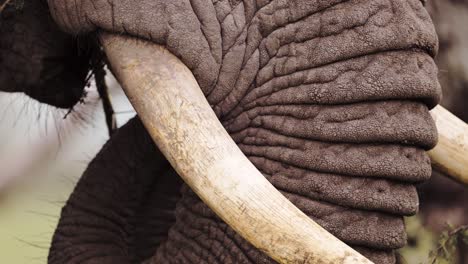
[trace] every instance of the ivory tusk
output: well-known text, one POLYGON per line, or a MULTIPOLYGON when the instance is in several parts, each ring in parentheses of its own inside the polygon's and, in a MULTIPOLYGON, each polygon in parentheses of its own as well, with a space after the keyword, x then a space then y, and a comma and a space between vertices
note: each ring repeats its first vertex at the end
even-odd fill
POLYGON ((333 236, 298 209, 268 182, 240 150, 225 130, 210 107, 190 70, 177 58, 161 46, 144 41, 122 36, 102 33, 101 40, 113 71, 156 144, 182 178, 214 212, 245 239, 280 263, 372 263, 357 252, 333 236))
POLYGON ((440 105, 431 110, 432 117, 435 121, 439 135, 438 143, 435 148, 428 152, 434 168, 446 174, 456 180, 468 186, 468 125, 463 121, 441 106, 440 105))

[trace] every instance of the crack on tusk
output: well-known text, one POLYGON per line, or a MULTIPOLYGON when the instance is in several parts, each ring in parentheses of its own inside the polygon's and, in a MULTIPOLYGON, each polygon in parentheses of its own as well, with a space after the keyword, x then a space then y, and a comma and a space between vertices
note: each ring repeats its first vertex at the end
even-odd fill
POLYGON ((218 120, 189 69, 173 55, 162 47, 152 43, 127 37, 102 33, 101 40, 115 74, 155 142, 177 172, 199 197, 221 218, 239 234, 256 247, 280 263, 372 263, 357 252, 333 236, 298 209, 275 188, 270 183, 243 154, 218 120))

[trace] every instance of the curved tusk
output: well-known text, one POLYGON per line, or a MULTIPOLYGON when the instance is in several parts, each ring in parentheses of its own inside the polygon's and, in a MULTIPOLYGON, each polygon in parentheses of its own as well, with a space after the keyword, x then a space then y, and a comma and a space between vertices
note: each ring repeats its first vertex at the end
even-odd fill
POLYGON ((446 174, 456 180, 468 186, 468 125, 463 121, 438 104, 430 113, 435 121, 439 135, 438 143, 435 148, 428 152, 434 168, 446 174))
POLYGON ((183 179, 213 211, 245 239, 277 261, 283 263, 372 263, 326 231, 298 209, 268 182, 265 178, 245 156, 224 129, 206 100, 190 70, 177 58, 161 46, 144 41, 122 36, 101 33, 101 40, 113 71, 158 147, 183 179))

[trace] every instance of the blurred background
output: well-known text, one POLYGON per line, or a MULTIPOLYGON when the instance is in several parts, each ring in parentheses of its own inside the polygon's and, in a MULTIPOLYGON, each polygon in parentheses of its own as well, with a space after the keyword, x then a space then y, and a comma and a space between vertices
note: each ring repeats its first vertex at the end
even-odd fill
MULTIPOLYGON (((57 223, 61 208, 87 165, 108 138, 103 108, 94 84, 92 84, 84 103, 78 106, 68 116, 66 110, 60 110, 40 104, 23 95, 0 93, 0 263, 45 263, 52 234, 57 223)), ((468 231, 464 225, 468 225, 468 188, 434 172, 432 179, 419 187, 421 209, 417 215, 406 219, 408 232, 408 246, 401 250, 400 263, 468 263, 468 231)), ((468 0, 426 0, 426 5, 436 26, 440 42, 440 48, 436 62, 439 67, 439 78, 444 94, 442 105, 467 122, 468 114, 468 0)), ((107 81, 118 127, 136 114, 114 79, 108 74, 107 81)))
MULTIPOLYGON (((53 232, 58 221, 61 209, 87 165, 109 138, 102 105, 94 83, 90 83, 84 103, 78 105, 71 114, 66 110, 61 110, 38 103, 22 94, 14 94, 0 93, 0 263, 46 263, 48 250, 53 232)), ((115 113, 117 127, 124 124, 136 114, 123 92, 112 75, 108 74, 106 80, 115 113)))

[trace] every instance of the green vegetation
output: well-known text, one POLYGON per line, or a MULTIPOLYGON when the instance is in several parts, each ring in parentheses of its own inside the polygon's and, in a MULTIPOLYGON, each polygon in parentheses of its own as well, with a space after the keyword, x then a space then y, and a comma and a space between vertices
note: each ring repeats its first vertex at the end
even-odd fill
POLYGON ((467 245, 468 245, 468 226, 465 225, 455 228, 451 226, 441 234, 438 240, 436 248, 430 252, 430 259, 429 263, 434 264, 447 264, 456 263, 457 251, 461 241, 467 245))
POLYGON ((411 264, 415 264, 419 263, 424 264, 453 264, 458 263, 458 251, 461 244, 464 243, 468 246, 468 226, 464 226, 454 227, 450 225, 440 234, 436 234, 432 232, 423 225, 419 216, 414 216, 406 219, 407 230, 408 234, 408 245, 399 251, 400 255, 400 263, 411 264))

